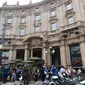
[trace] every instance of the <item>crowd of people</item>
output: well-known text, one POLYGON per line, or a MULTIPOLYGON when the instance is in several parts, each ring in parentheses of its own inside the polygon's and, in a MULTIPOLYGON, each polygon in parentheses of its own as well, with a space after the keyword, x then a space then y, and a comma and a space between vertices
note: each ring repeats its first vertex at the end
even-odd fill
POLYGON ((29 82, 31 81, 35 81, 35 82, 39 80, 43 81, 43 83, 48 73, 49 77, 49 81, 50 80, 52 76, 56 76, 57 74, 57 72, 63 73, 64 72, 69 76, 72 78, 74 77, 72 76, 79 75, 83 72, 82 71, 81 68, 80 68, 76 70, 71 67, 66 68, 62 66, 60 68, 56 68, 53 64, 52 67, 45 66, 45 65, 41 67, 37 67, 25 66, 16 66, 14 65, 10 66, 6 65, 4 66, 0 66, 0 81, 4 83, 6 83, 10 81, 11 82, 19 81, 23 80, 24 84, 25 85, 25 84, 28 85, 29 82))

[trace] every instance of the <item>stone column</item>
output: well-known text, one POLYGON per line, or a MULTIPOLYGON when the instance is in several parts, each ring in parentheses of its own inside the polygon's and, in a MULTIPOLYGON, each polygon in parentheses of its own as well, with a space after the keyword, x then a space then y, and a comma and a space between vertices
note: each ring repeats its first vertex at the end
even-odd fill
POLYGON ((27 61, 29 57, 29 50, 27 49, 25 49, 25 52, 24 61, 27 61))
POLYGON ((82 61, 83 67, 85 67, 85 42, 81 42, 80 45, 80 49, 82 61))
POLYGON ((46 49, 46 45, 44 41, 42 51, 42 58, 44 61, 46 65, 47 63, 47 58, 48 50, 46 49))
POLYGON ((14 49, 10 49, 9 52, 9 60, 15 60, 16 58, 16 50, 14 49))
POLYGON ((83 67, 85 67, 85 43, 84 36, 80 37, 80 49, 82 61, 83 67))
POLYGON ((31 59, 33 56, 33 49, 31 49, 31 59))
POLYGON ((45 62, 46 64, 46 56, 47 52, 45 47, 43 47, 42 52, 42 58, 45 62))
POLYGON ((24 61, 27 61, 29 56, 29 52, 28 45, 27 46, 26 44, 25 49, 24 61))
POLYGON ((61 65, 66 66, 67 63, 66 58, 66 50, 65 45, 61 45, 60 47, 60 51, 61 61, 61 65))
POLYGON ((70 53, 69 45, 66 45, 66 53, 67 61, 67 65, 71 66, 71 62, 70 53))
POLYGON ((50 51, 50 47, 48 48, 47 59, 47 65, 51 65, 51 56, 50 53, 51 55, 50 51))

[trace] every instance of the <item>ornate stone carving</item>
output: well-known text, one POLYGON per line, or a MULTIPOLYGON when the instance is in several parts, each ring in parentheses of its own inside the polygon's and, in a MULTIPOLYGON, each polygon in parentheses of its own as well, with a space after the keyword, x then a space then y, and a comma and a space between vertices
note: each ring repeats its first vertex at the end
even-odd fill
POLYGON ((20 23, 19 27, 26 27, 26 23, 20 23))
POLYGON ((33 26, 35 26, 33 27, 40 26, 42 24, 41 21, 41 20, 36 21, 35 19, 33 26))
POLYGON ((50 17, 49 20, 50 23, 56 22, 58 19, 58 17, 57 19, 55 15, 54 17, 50 17))
POLYGON ((76 13, 73 11, 73 7, 72 9, 65 11, 65 17, 68 17, 70 15, 72 16, 76 13))
POLYGON ((41 43, 41 40, 39 39, 32 39, 32 45, 36 45, 41 43))

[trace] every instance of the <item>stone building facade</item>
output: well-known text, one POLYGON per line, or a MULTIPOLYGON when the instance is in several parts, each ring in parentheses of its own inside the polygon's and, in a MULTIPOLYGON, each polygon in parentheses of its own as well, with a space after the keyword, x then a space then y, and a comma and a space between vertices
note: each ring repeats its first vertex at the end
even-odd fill
POLYGON ((4 41, 3 46, 4 47, 0 48, 3 52, 2 51, 3 62, 8 59, 9 60, 22 59, 26 61, 28 58, 33 57, 39 57, 45 60, 45 63, 48 65, 53 65, 51 64, 59 65, 63 65, 68 66, 66 65, 79 66, 85 66, 85 0, 44 0, 40 2, 34 4, 30 3, 27 5, 19 5, 19 3, 18 1, 16 5, 7 5, 7 3, 4 3, 2 7, 0 9, 0 38, 2 42, 2 37, 4 37, 4 41))

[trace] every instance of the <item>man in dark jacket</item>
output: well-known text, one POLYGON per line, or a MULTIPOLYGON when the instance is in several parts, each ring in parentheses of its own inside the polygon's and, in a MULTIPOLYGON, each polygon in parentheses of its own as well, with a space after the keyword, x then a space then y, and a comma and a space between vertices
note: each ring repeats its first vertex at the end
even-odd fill
POLYGON ((27 67, 24 67, 22 74, 23 75, 24 85, 28 85, 29 81, 29 72, 27 67))
POLYGON ((45 79, 44 69, 45 68, 41 67, 40 72, 40 76, 42 81, 46 80, 45 79))
POLYGON ((3 83, 6 83, 7 82, 8 72, 9 70, 7 66, 3 69, 3 83))

